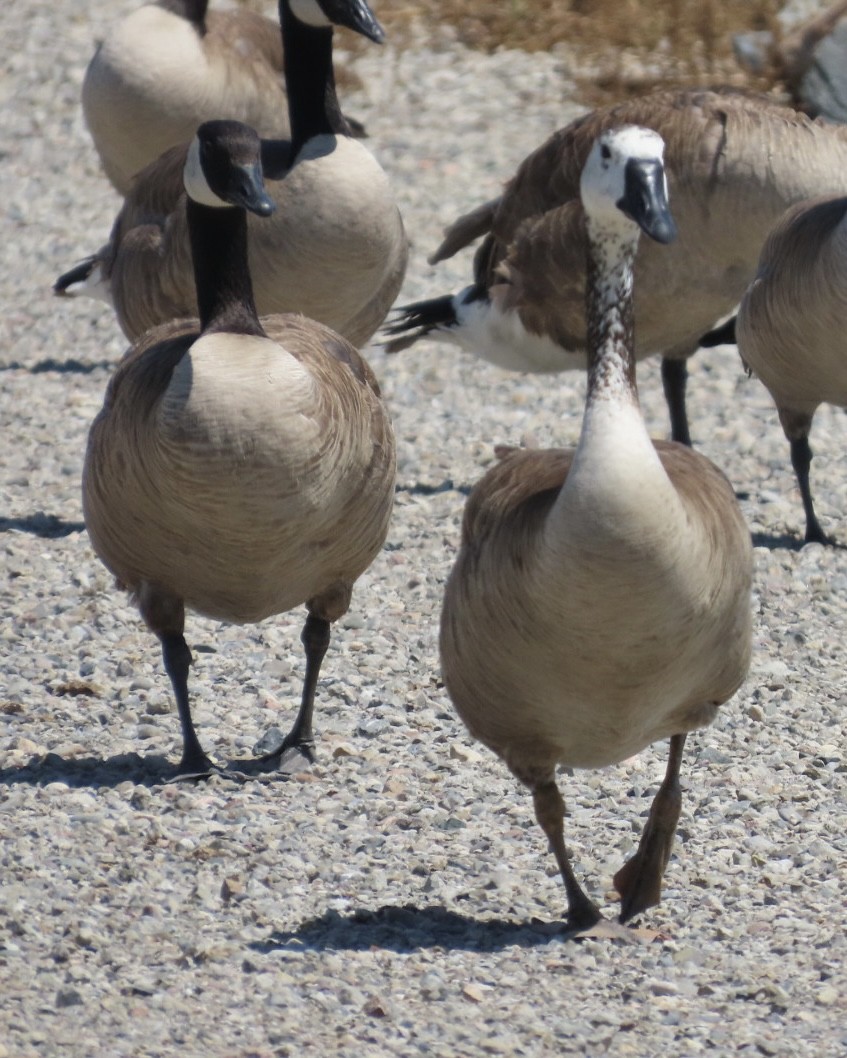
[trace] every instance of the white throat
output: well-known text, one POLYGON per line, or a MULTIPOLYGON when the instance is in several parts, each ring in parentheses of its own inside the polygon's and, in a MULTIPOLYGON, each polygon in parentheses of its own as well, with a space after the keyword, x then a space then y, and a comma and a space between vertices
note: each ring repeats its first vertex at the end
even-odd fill
POLYGON ((327 17, 316 0, 289 0, 291 13, 301 22, 309 26, 323 28, 329 27, 333 24, 327 17))
POLYGON ((203 171, 200 156, 200 146, 198 138, 195 136, 189 148, 184 169, 184 183, 186 192, 191 199, 199 204, 216 208, 232 208, 229 203, 220 198, 210 187, 203 171))

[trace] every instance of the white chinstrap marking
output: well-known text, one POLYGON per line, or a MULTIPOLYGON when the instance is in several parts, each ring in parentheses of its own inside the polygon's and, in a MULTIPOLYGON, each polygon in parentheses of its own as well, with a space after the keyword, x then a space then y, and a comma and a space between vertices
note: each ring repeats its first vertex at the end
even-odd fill
POLYGON ((290 6, 291 12, 298 20, 307 25, 315 27, 328 27, 332 25, 331 21, 327 17, 319 5, 315 0, 290 0, 290 6))
POLYGON ((195 136, 189 148, 184 169, 184 182, 187 195, 194 201, 202 205, 215 208, 232 208, 231 204, 220 198, 210 187, 202 167, 200 156, 200 146, 198 138, 195 136))

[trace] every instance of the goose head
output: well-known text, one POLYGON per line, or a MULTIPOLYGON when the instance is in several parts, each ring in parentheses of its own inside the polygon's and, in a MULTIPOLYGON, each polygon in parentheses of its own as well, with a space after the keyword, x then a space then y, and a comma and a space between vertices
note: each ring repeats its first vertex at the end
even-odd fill
POLYGON ((583 169, 580 185, 582 203, 589 221, 608 229, 625 232, 633 223, 651 238, 660 243, 669 243, 676 237, 677 229, 669 207, 667 181, 663 162, 664 142, 661 136, 653 130, 636 126, 626 126, 605 131, 596 140, 583 169))
POLYGON ((184 184, 188 197, 198 204, 215 208, 241 208, 263 217, 269 216, 276 208, 275 202, 266 192, 263 179, 260 152, 261 142, 256 132, 250 127, 240 122, 228 120, 213 120, 200 125, 189 149, 184 170, 184 184))
POLYGON ((290 16, 309 26, 317 28, 345 27, 377 43, 383 43, 385 33, 366 0, 280 0, 280 18, 282 22, 290 16))

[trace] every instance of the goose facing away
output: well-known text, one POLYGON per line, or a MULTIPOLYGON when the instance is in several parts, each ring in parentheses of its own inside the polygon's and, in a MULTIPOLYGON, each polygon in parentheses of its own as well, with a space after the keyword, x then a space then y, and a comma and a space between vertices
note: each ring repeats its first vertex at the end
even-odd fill
POLYGON ((200 745, 191 720, 187 682, 191 655, 183 634, 186 608, 217 620, 251 624, 305 603, 308 612, 302 637, 306 653, 306 674, 300 710, 290 734, 259 766, 266 769, 290 757, 311 759, 315 686, 333 622, 348 609, 354 582, 382 547, 393 502, 395 457, 391 426, 371 370, 354 348, 328 328, 298 315, 257 318, 246 263, 246 210, 266 218, 275 207, 262 187, 258 136, 241 123, 213 122, 201 126, 187 156, 184 179, 201 320, 176 321, 148 332, 123 358, 109 384, 103 408, 91 427, 83 475, 83 503, 89 536, 99 557, 134 598, 148 627, 159 637, 179 711, 184 743, 178 776, 206 775, 213 766, 200 745))
POLYGON ((680 808, 679 772, 686 733, 711 722, 718 707, 737 690, 749 666, 751 630, 750 597, 752 549, 732 488, 714 465, 691 449, 673 442, 650 442, 638 405, 633 342, 632 268, 640 227, 660 243, 673 234, 664 181, 661 138, 649 129, 629 127, 601 132, 588 157, 581 180, 587 238, 588 393, 580 438, 576 449, 499 451, 500 460, 473 489, 464 516, 460 551, 446 587, 440 634, 443 681, 469 731, 496 752, 533 794, 536 816, 551 844, 566 887, 571 926, 586 929, 602 916, 576 879, 566 852, 563 830, 564 805, 555 780, 556 764, 592 769, 619 762, 659 739, 671 738, 670 759, 637 851, 614 878, 622 899, 622 923, 658 901, 680 808))
MULTIPOLYGON (((373 155, 350 134, 335 93, 332 59, 333 25, 345 26, 378 43, 385 34, 365 0, 280 0, 279 8, 292 139, 262 141, 262 159, 267 188, 278 208, 269 220, 248 218, 249 261, 257 307, 261 315, 297 311, 330 327, 359 347, 378 329, 395 298, 405 273, 409 243, 387 177, 373 155)), ((109 242, 100 251, 60 277, 53 288, 59 295, 94 294, 112 303, 124 334, 133 342, 149 327, 197 313, 182 174, 187 146, 173 148, 139 173, 113 226, 109 242)))
POLYGON ((127 195, 134 175, 169 148, 190 140, 199 123, 221 117, 242 120, 265 136, 284 137, 289 136, 279 25, 250 10, 208 11, 208 0, 159 0, 132 11, 113 26, 98 47, 86 71, 81 95, 84 117, 108 178, 120 194, 127 195))
POLYGON ((758 273, 742 299, 736 323, 739 351, 748 368, 765 384, 775 402, 782 428, 790 445, 791 459, 801 494, 806 520, 805 542, 832 543, 822 529, 814 508, 809 477, 812 452, 808 441, 816 409, 824 402, 847 408, 847 355, 843 344, 847 320, 847 198, 839 197, 799 204, 788 211, 774 227, 762 250, 758 273))
POLYGON ((763 98, 730 91, 683 90, 659 92, 591 112, 557 132, 524 160, 500 196, 453 222, 430 262, 436 264, 483 237, 475 258, 472 284, 461 292, 407 306, 388 329, 388 350, 398 351, 424 336, 450 341, 503 368, 544 373, 584 367, 586 340, 584 304, 586 231, 579 203, 579 176, 594 140, 605 129, 629 123, 654 129, 666 141, 666 164, 679 237, 668 249, 642 239, 635 267, 636 358, 662 354, 662 374, 674 440, 690 443, 685 397, 688 358, 699 346, 699 338, 734 310, 755 273, 759 252, 770 227, 789 205, 809 197, 847 192, 847 129, 816 122, 763 98))

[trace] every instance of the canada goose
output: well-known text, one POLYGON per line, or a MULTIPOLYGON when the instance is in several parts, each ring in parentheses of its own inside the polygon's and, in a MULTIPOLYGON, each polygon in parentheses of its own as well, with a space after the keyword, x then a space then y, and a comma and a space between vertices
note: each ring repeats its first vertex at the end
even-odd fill
POLYGON ((808 440, 816 407, 825 402, 847 407, 847 360, 844 349, 844 332, 847 327, 847 304, 843 293, 847 282, 847 198, 837 197, 800 204, 787 211, 774 228, 763 247, 757 275, 742 299, 736 323, 739 351, 746 365, 761 379, 774 400, 785 436, 790 444, 791 459, 801 493, 806 519, 805 542, 832 543, 820 525, 814 509, 809 478, 812 453, 808 440))
POLYGON ((175 321, 151 330, 127 352, 109 383, 103 407, 91 428, 83 473, 83 504, 88 532, 98 556, 136 600, 146 624, 159 638, 179 710, 184 746, 178 777, 205 775, 213 768, 193 728, 186 685, 191 656, 183 635, 185 609, 232 623, 254 623, 305 603, 308 613, 302 635, 307 665, 301 707, 291 732, 269 757, 270 765, 290 754, 311 759, 313 695, 332 623, 348 609, 353 584, 381 549, 393 501, 395 459, 392 429, 372 372, 353 347, 326 327, 299 315, 257 318, 247 265, 245 209, 266 218, 275 207, 262 185, 258 137, 250 128, 235 122, 203 124, 188 152, 185 169, 188 219, 201 319, 175 321))
MULTIPOLYGON (((333 328, 356 346, 364 344, 381 324, 403 281, 408 251, 406 234, 386 176, 372 154, 348 133, 335 93, 332 60, 333 24, 346 26, 377 42, 383 40, 383 31, 365 0, 279 0, 292 140, 265 140, 262 144, 263 171, 278 208, 270 221, 248 219, 249 258, 256 302, 261 315, 296 310, 333 328)), ((197 313, 181 174, 187 147, 173 148, 139 174, 114 224, 109 244, 61 277, 53 287, 57 294, 88 293, 103 296, 113 304, 122 330, 133 341, 150 326, 197 313)))
POLYGON ((440 641, 444 682, 469 731, 497 753, 533 794, 536 817, 550 841, 567 890, 570 925, 582 930, 602 917, 573 875, 563 837, 564 805, 555 781, 556 764, 592 769, 619 762, 657 740, 671 737, 670 760, 635 856, 615 875, 623 923, 657 902, 680 808, 679 773, 686 733, 711 722, 718 707, 737 690, 749 666, 751 631, 750 597, 752 554, 750 539, 730 485, 712 462, 676 442, 650 442, 637 400, 633 332, 632 269, 640 228, 663 244, 673 236, 662 163, 663 141, 653 130, 631 127, 602 131, 589 154, 581 180, 588 259, 588 390, 580 439, 575 450, 508 450, 472 491, 464 516, 460 551, 445 591, 440 641))
POLYGON ((289 136, 279 26, 273 21, 250 10, 208 11, 208 0, 158 0, 135 9, 111 27, 88 66, 81 91, 84 117, 108 178, 120 194, 127 195, 133 176, 167 149, 190 140, 199 123, 216 118, 231 118, 247 122, 263 136, 284 137, 289 136))
POLYGON ((430 261, 437 264, 484 235, 475 257, 473 284, 461 292, 407 306, 388 330, 388 351, 399 351, 424 335, 449 340, 506 369, 546 373, 585 366, 585 232, 578 200, 579 174, 600 131, 623 124, 646 125, 666 140, 668 178, 680 236, 668 251, 644 239, 637 256, 635 289, 638 359, 661 353, 663 381, 674 439, 690 445, 685 399, 686 359, 697 349, 700 336, 735 309, 754 272, 767 231, 787 206, 812 196, 847 192, 847 129, 815 122, 768 99, 730 91, 685 90, 660 92, 596 110, 559 131, 525 159, 499 197, 456 220, 430 261))

